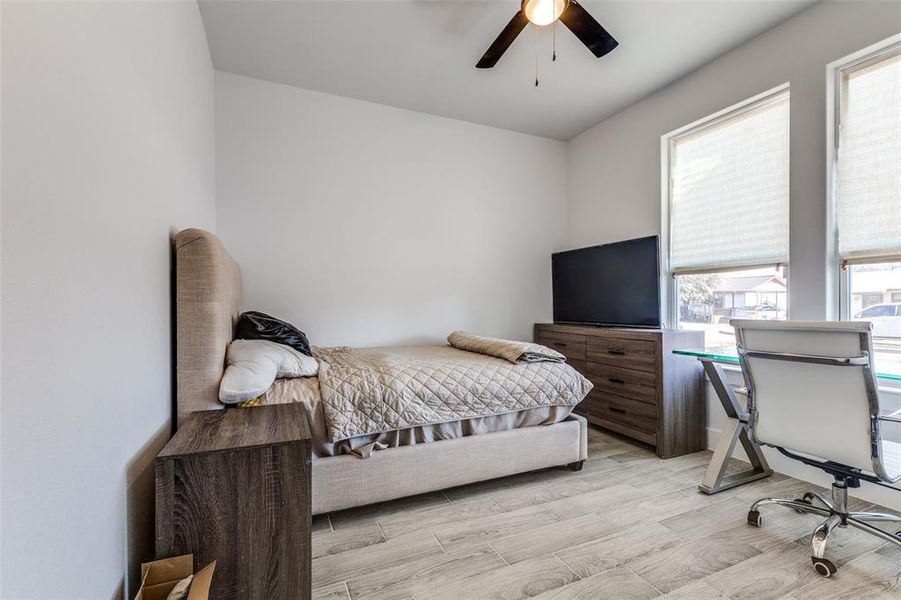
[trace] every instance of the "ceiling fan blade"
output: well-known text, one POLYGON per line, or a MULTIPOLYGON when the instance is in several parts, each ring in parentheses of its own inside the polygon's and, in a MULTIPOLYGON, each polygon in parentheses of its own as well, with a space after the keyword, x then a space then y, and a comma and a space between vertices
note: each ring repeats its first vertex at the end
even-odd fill
POLYGON ((585 46, 598 58, 602 57, 617 47, 618 43, 576 0, 570 0, 568 7, 561 14, 560 19, 585 46))
POLYGON ((480 69, 493 67, 528 23, 528 20, 523 12, 519 10, 501 32, 475 66, 480 69))

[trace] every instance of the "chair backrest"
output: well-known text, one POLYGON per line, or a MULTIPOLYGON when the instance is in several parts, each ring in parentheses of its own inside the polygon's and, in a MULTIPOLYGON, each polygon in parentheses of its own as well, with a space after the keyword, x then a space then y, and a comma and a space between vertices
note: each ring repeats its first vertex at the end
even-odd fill
POLYGON ((743 373, 749 393, 748 405, 752 437, 756 442, 835 462, 882 476, 878 422, 879 406, 872 360, 871 324, 867 322, 829 322, 733 320, 743 373))

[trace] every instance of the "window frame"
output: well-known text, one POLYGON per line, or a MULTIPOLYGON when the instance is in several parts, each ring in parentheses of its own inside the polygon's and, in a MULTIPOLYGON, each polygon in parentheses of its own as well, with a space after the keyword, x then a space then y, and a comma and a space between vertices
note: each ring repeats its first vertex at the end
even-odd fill
POLYGON ((839 244, 840 234, 837 217, 837 187, 836 182, 840 139, 841 117, 844 95, 843 75, 847 72, 861 69, 896 55, 901 56, 901 33, 899 33, 826 65, 827 96, 827 248, 828 271, 827 284, 831 290, 827 307, 827 319, 851 320, 852 291, 849 265, 897 262, 888 258, 842 261, 839 252, 839 244))
MULTIPOLYGON (((790 82, 786 82, 758 94, 701 118, 661 136, 661 246, 663 250, 661 254, 660 285, 664 326, 676 329, 679 324, 679 293, 677 277, 670 268, 672 225, 671 215, 672 211, 673 172, 674 146, 677 139, 687 135, 692 135, 770 103, 791 92, 790 82)), ((706 272, 728 272, 772 266, 783 266, 785 270, 785 280, 789 281, 789 263, 777 265, 764 264, 754 265, 725 267, 721 269, 711 269, 706 272)), ((786 298, 786 318, 790 318, 790 297, 786 298)))

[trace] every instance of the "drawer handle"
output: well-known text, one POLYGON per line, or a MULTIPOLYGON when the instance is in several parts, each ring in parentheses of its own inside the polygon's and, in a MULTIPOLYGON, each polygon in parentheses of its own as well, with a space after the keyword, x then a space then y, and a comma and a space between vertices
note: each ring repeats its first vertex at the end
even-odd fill
POLYGON ((608 377, 608 381, 612 383, 623 385, 626 384, 624 380, 618 378, 608 377))
POLYGON ((558 347, 566 347, 567 345, 566 343, 556 342, 553 344, 558 347))
POLYGON ((626 354, 625 350, 621 349, 608 349, 608 353, 614 355, 624 355, 626 354))
POLYGON ((626 410, 614 407, 609 407, 609 409, 612 413, 613 412, 621 414, 626 414, 626 410))

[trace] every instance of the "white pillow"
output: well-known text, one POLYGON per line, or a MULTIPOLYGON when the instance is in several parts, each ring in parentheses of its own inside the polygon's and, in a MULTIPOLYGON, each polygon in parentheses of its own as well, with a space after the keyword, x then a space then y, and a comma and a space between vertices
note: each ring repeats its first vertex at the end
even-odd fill
POLYGON ((318 361, 288 346, 267 340, 233 340, 228 347, 226 361, 227 367, 220 383, 219 396, 220 401, 226 404, 232 404, 258 397, 267 391, 277 378, 292 378, 318 375, 318 361))

